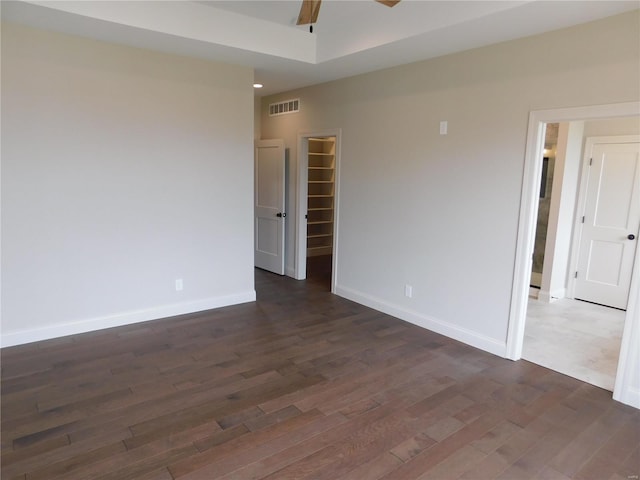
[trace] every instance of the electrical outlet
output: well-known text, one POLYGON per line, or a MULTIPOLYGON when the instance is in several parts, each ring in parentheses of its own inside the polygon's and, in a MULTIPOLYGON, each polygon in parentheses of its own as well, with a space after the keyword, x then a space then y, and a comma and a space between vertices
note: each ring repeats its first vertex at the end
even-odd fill
POLYGON ((178 291, 182 291, 183 289, 183 280, 181 279, 176 279, 175 282, 175 290, 178 291))
POLYGON ((448 122, 446 121, 441 121, 440 124, 440 132, 439 130, 440 135, 447 135, 448 131, 448 122))
POLYGON ((412 286, 408 284, 406 284, 405 287, 405 296, 409 298, 412 298, 412 286))

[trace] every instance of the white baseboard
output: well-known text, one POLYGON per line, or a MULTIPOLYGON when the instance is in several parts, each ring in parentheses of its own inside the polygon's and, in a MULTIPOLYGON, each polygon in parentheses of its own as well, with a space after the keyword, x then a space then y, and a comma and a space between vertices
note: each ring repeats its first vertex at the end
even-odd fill
POLYGON ((39 341, 75 334, 84 333, 97 330, 164 318, 249 302, 257 300, 255 290, 235 294, 204 299, 126 312, 74 322, 54 325, 34 329, 8 333, 3 333, 0 337, 0 347, 6 347, 39 341))
POLYGON ((633 407, 640 410, 640 390, 633 388, 626 388, 622 395, 620 395, 617 399, 615 394, 613 399, 622 403, 633 407))
POLYGON ((286 266, 288 267, 285 267, 285 275, 287 276, 295 279, 296 277, 296 272, 295 268, 286 266))
POLYGON ((566 289, 562 288, 563 289, 558 289, 553 291, 541 290, 540 291, 538 299, 544 302, 551 303, 555 302, 559 299, 565 298, 566 294, 566 289))
POLYGON ((335 293, 340 296, 374 309, 451 338, 501 357, 506 357, 506 341, 502 342, 483 335, 479 333, 423 314, 400 307, 346 287, 336 286, 335 293))

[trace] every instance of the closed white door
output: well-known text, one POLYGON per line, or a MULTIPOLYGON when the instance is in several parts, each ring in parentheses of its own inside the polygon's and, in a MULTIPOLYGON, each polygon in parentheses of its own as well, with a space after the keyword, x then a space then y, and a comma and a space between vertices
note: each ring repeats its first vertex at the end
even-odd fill
POLYGON ((583 198, 583 211, 580 220, 581 230, 574 294, 575 298, 626 310, 640 221, 640 143, 593 143, 590 157, 584 167, 588 170, 583 178, 586 183, 583 198))
POLYGON ((262 140, 255 143, 255 206, 254 213, 255 221, 254 225, 255 237, 255 266, 282 275, 284 274, 284 254, 285 210, 285 152, 283 140, 262 140))

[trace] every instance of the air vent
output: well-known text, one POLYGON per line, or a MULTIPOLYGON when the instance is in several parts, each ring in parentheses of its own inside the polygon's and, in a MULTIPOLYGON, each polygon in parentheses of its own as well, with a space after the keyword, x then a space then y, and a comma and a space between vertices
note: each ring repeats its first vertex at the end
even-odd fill
POLYGON ((300 99, 293 99, 271 104, 269 106, 269 116, 274 116, 293 113, 299 112, 300 99))

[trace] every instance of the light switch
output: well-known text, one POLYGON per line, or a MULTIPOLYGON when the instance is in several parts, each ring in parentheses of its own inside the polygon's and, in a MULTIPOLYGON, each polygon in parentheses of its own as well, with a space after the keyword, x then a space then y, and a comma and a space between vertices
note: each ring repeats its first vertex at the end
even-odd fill
POLYGON ((446 135, 448 132, 448 122, 446 121, 441 121, 440 124, 440 135, 446 135))

